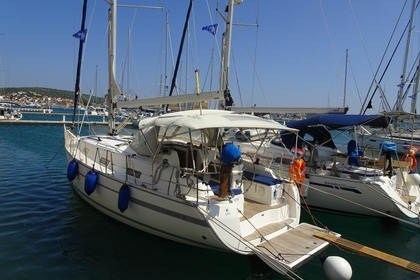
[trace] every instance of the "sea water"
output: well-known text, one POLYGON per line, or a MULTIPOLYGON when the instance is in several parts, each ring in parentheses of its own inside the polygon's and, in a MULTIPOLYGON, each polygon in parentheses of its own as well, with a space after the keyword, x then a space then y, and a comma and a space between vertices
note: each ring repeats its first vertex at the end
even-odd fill
MULTIPOLYGON (((66 163, 63 145, 63 127, 44 125, 0 125, 0 279, 188 279, 290 279, 276 273, 256 258, 198 248, 180 244, 144 233, 119 223, 105 216, 85 203, 72 191, 71 186, 66 177, 66 163)), ((373 217, 354 217, 318 212, 307 213, 303 211, 301 220, 341 233, 342 237, 405 259, 420 263, 420 228, 398 222, 394 222, 373 217)), ((345 258, 353 268, 353 279, 420 279, 419 275, 377 260, 331 246, 324 255, 336 255, 345 258)), ((319 257, 295 271, 302 279, 326 279, 319 257)))

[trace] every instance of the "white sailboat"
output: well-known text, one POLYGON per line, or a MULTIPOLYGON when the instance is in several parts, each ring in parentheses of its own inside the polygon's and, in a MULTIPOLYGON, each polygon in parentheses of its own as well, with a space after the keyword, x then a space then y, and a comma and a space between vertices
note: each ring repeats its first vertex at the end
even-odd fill
MULTIPOLYGON (((293 275, 293 271, 325 250, 329 243, 312 235, 317 232, 329 232, 328 230, 300 222, 301 209, 298 189, 295 183, 285 180, 279 180, 268 167, 250 179, 244 178, 244 168, 239 148, 224 140, 225 129, 257 129, 267 131, 285 130, 294 133, 298 132, 278 123, 253 116, 220 110, 195 110, 173 113, 144 119, 134 136, 116 135, 120 128, 115 126, 114 113, 118 107, 136 107, 140 104, 153 103, 153 100, 136 100, 131 106, 129 102, 115 103, 119 90, 115 80, 116 26, 117 0, 110 2, 109 19, 110 42, 109 59, 109 125, 108 134, 79 136, 70 128, 64 128, 66 154, 68 163, 67 175, 77 195, 99 211, 119 221, 142 231, 185 244, 211 249, 228 251, 246 255, 255 254, 279 273, 293 275)), ((160 104, 178 103, 182 100, 198 100, 219 99, 220 93, 192 95, 166 97, 160 104)), ((234 0, 229 0, 229 8, 233 8, 234 0)))
MULTIPOLYGON (((271 168, 279 178, 290 178, 289 167, 295 158, 291 150, 295 147, 302 150, 305 146, 307 150, 303 157, 306 162, 305 179, 301 181, 306 202, 310 208, 342 213, 408 219, 415 219, 420 223, 420 175, 416 173, 409 174, 409 167, 407 162, 400 162, 395 160, 390 164, 391 156, 396 156, 389 153, 389 159, 384 156, 368 157, 363 156, 356 151, 357 142, 353 140, 343 151, 339 150, 330 131, 336 129, 344 130, 348 128, 351 133, 356 125, 372 125, 376 127, 382 127, 388 125, 385 117, 378 115, 321 115, 303 120, 287 122, 287 126, 299 129, 299 139, 287 132, 268 140, 240 141, 238 136, 234 142, 260 166, 271 168)), ((244 160, 244 166, 248 165, 249 157, 244 160)))
POLYGON ((13 107, 11 103, 7 102, 1 102, 0 100, 0 120, 15 121, 20 120, 22 117, 22 113, 18 111, 15 107, 13 107))
POLYGON ((365 146, 375 150, 380 150, 384 141, 391 141, 396 144, 396 149, 399 154, 407 154, 411 148, 416 152, 420 151, 420 131, 417 126, 418 122, 420 119, 420 115, 414 113, 402 112, 390 112, 383 114, 393 119, 393 122, 385 128, 379 129, 375 129, 364 127, 358 131, 358 141, 365 146))
POLYGON ((108 113, 107 108, 100 106, 89 106, 88 111, 88 115, 95 116, 108 116, 108 113))

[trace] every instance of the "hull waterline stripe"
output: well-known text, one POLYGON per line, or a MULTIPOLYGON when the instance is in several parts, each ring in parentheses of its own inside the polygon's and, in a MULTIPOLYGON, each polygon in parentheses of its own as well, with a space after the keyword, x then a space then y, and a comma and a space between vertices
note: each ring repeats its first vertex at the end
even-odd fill
MULTIPOLYGON (((73 188, 79 195, 85 199, 89 200, 89 202, 93 203, 99 207, 106 210, 106 211, 111 212, 115 215, 117 215, 127 221, 129 221, 138 225, 149 229, 172 237, 178 239, 186 241, 184 242, 193 243, 197 245, 195 246, 201 247, 210 248, 214 250, 220 250, 220 248, 206 245, 206 244, 182 237, 174 234, 148 225, 140 222, 138 221, 125 216, 118 212, 108 208, 104 206, 93 200, 89 199, 87 195, 83 192, 73 186, 73 188)), ((206 225, 208 227, 209 227, 207 223, 206 225)))

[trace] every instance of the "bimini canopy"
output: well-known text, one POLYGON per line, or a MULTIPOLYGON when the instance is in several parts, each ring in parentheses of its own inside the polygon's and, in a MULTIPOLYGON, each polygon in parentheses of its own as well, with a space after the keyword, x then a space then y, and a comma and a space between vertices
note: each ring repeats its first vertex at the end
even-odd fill
MULTIPOLYGON (((301 129, 298 134, 297 145, 298 149, 303 147, 303 142, 307 142, 303 139, 307 138, 307 135, 311 136, 313 140, 308 142, 314 142, 311 144, 317 144, 331 148, 335 149, 337 148, 333 141, 332 136, 328 129, 325 126, 319 125, 315 126, 309 126, 301 129)), ((292 149, 292 147, 296 145, 296 134, 291 133, 287 132, 282 132, 281 137, 282 141, 287 148, 292 149)))
MULTIPOLYGON (((310 135, 313 139, 313 142, 320 145, 332 148, 336 148, 329 130, 340 129, 338 128, 349 127, 360 125, 368 125, 376 127, 387 127, 389 123, 388 118, 382 115, 331 115, 327 114, 325 115, 321 115, 297 121, 286 122, 288 127, 299 129, 299 137, 297 141, 298 146, 300 149, 306 135, 310 135)), ((292 148, 296 142, 296 135, 288 133, 282 133, 281 137, 283 142, 288 148, 292 148)))
POLYGON ((349 126, 366 125, 383 128, 389 126, 389 118, 382 115, 335 115, 337 114, 331 115, 327 114, 325 115, 321 115, 297 121, 291 121, 286 123, 288 127, 300 129, 308 126, 315 125, 323 125, 331 129, 336 129, 349 126))
POLYGON ((252 128, 267 129, 282 130, 296 133, 298 129, 289 128, 275 121, 263 119, 259 117, 222 110, 189 110, 179 112, 166 114, 158 117, 144 119, 141 123, 141 127, 150 127, 148 126, 162 127, 177 126, 195 130, 210 128, 252 128))

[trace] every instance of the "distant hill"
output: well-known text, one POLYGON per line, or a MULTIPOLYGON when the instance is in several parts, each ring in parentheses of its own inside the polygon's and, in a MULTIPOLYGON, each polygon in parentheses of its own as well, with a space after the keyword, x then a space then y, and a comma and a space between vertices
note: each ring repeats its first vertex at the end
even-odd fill
POLYGON ((39 95, 44 96, 44 95, 52 97, 68 98, 72 99, 74 94, 72 91, 62 90, 49 88, 33 87, 13 87, 9 88, 1 88, 0 91, 1 94, 9 94, 19 92, 24 92, 28 94, 30 97, 30 95, 39 96, 39 95))
MULTIPOLYGON (((73 99, 74 97, 74 92, 66 90, 55 89, 51 88, 33 87, 10 87, 8 88, 0 88, 0 95, 9 95, 13 93, 22 92, 24 92, 27 96, 31 97, 48 96, 54 98, 64 98, 73 99)), ((102 97, 96 97, 95 99, 98 103, 103 102, 104 102, 104 98, 102 97)), ((82 94, 83 96, 83 101, 85 102, 90 97, 86 94, 82 94)))
MULTIPOLYGON (((55 89, 51 88, 33 87, 11 87, 7 88, 0 88, 0 95, 9 96, 18 93, 22 93, 30 98, 38 98, 43 96, 47 96, 53 98, 60 98, 73 100, 74 94, 72 91, 55 89)), ((91 100, 92 103, 100 104, 105 101, 105 97, 94 97, 95 100, 91 100)), ((89 99, 89 95, 85 94, 82 94, 82 98, 81 102, 86 105, 86 104, 89 99)), ((178 111, 179 109, 178 104, 173 104, 168 107, 173 111, 178 111)), ((206 109, 208 108, 208 104, 205 102, 201 102, 201 108, 206 109)), ((193 108, 196 109, 200 108, 199 103, 193 103, 193 108)), ((184 109, 187 104, 182 104, 184 109)), ((191 104, 187 105, 191 107, 191 104)))

